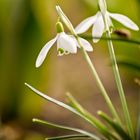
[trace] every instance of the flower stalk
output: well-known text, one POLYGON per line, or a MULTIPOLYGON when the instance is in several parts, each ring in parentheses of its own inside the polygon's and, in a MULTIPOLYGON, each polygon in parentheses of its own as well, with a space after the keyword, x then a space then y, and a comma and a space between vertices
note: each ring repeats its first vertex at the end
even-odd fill
POLYGON ((73 27, 73 26, 70 21, 67 17, 63 12, 59 6, 56 6, 56 9, 58 14, 63 22, 68 28, 70 31, 75 37, 81 50, 86 61, 91 71, 93 78, 95 79, 98 86, 101 92, 103 97, 104 97, 107 104, 113 116, 118 122, 120 125, 121 123, 121 121, 115 109, 115 108, 112 103, 102 83, 99 77, 93 64, 89 56, 84 48, 84 47, 79 36, 77 34, 73 27))
MULTIPOLYGON (((125 96, 123 88, 122 83, 120 76, 120 75, 117 63, 115 55, 115 53, 113 45, 112 40, 108 40, 108 47, 111 61, 114 74, 116 83, 117 85, 118 90, 121 101, 121 102, 123 109, 125 119, 127 127, 129 134, 132 138, 133 139, 135 139, 134 131, 133 128, 132 123, 131 121, 129 112, 125 96)), ((106 36, 109 38, 111 38, 111 31, 110 31, 106 15, 106 12, 101 12, 103 17, 104 23, 105 24, 106 36)), ((107 2, 105 0, 101 0, 105 3, 107 2)))
POLYGON ((96 81, 98 87, 101 91, 103 97, 104 97, 107 104, 113 116, 118 122, 119 123, 121 123, 120 119, 115 109, 115 108, 112 103, 103 85, 101 81, 95 68, 94 65, 91 60, 89 56, 85 50, 84 49, 79 39, 78 38, 77 36, 77 40, 81 48, 81 50, 86 61, 91 71, 92 75, 96 81))

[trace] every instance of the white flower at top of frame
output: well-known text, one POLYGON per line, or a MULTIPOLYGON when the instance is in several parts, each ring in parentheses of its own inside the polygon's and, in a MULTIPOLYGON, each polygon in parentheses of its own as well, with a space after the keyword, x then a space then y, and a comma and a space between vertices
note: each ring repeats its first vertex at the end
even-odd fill
MULTIPOLYGON (((41 50, 37 58, 36 62, 36 66, 37 68, 41 66, 45 59, 50 49, 53 45, 56 41, 57 43, 57 49, 59 52, 59 54, 57 55, 62 56, 64 54, 74 53, 73 54, 77 53, 77 47, 79 47, 78 43, 74 36, 68 35, 64 32, 60 32, 62 33, 58 33, 55 38, 46 43, 44 47, 41 50)), ((89 42, 82 38, 79 38, 82 45, 85 50, 90 52, 94 50, 93 49, 89 42)))
MULTIPOLYGON (((102 14, 99 10, 96 14, 97 15, 92 16, 88 18, 87 18, 80 23, 75 29, 76 33, 79 34, 86 32, 91 26, 93 26, 92 31, 92 36, 94 37, 98 37, 100 38, 104 32, 105 30, 105 26, 102 14)), ((128 28, 132 29, 133 30, 138 31, 139 29, 139 27, 130 19, 124 15, 116 13, 111 13, 107 11, 106 12, 106 16, 108 23, 109 27, 113 26, 111 19, 111 18, 119 22, 128 28)), ((93 39, 93 43, 94 41, 95 43, 99 41, 99 39, 93 39)))

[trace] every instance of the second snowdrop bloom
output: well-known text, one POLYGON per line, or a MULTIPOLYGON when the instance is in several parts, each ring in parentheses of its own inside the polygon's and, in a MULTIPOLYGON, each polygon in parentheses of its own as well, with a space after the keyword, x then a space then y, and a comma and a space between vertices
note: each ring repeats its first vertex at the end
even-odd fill
MULTIPOLYGON (((58 55, 61 56, 65 54, 73 53, 73 54, 77 53, 77 47, 79 47, 80 49, 80 47, 77 41, 73 35, 67 35, 64 31, 63 26, 61 22, 58 22, 56 25, 57 29, 57 33, 56 37, 51 40, 45 44, 45 45, 41 50, 37 58, 36 62, 36 66, 37 68, 41 66, 41 65, 44 61, 50 49, 54 44, 56 41, 57 43, 57 45, 58 55)), ((79 39, 81 43, 83 48, 87 51, 93 51, 93 49, 89 42, 82 38, 79 38, 79 39)))
MULTIPOLYGON (((113 26, 111 19, 111 18, 119 22, 128 28, 129 28, 133 30, 138 31, 139 29, 137 25, 131 20, 127 17, 121 14, 115 13, 111 13, 107 11, 107 9, 106 4, 104 0, 99 0, 99 6, 101 11, 98 11, 95 16, 90 17, 82 21, 75 29, 75 31, 79 34, 86 32, 92 25, 93 27, 92 32, 92 36, 94 37, 98 37, 100 38, 102 35, 105 30, 106 32, 106 28, 104 23, 103 14, 104 14, 107 19, 107 23, 109 27, 113 26)), ((94 39, 93 38, 93 42, 95 42, 95 43, 99 41, 99 39, 94 39)))

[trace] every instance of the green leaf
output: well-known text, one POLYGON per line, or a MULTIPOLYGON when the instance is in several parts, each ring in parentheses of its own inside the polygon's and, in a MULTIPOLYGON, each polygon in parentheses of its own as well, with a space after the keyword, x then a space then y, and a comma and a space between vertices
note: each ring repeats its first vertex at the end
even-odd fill
POLYGON ((82 139, 86 139, 84 138, 88 139, 92 139, 87 136, 83 135, 78 134, 80 135, 76 134, 73 134, 75 135, 68 135, 55 137, 46 138, 46 140, 61 140, 74 139, 79 139, 77 140, 82 139))
POLYGON ((140 68, 140 63, 136 62, 136 61, 131 59, 127 57, 121 56, 117 56, 117 63, 120 65, 122 65, 132 69, 138 72, 139 74, 140 68))
POLYGON ((96 125, 92 122, 94 121, 92 121, 86 117, 82 114, 77 111, 73 108, 66 104, 64 104, 64 103, 54 99, 44 94, 36 89, 30 85, 26 83, 24 84, 28 87, 38 95, 47 100, 55 104, 68 110, 79 116, 94 126, 96 125))
POLYGON ((49 122, 38 119, 33 119, 33 122, 45 125, 55 128, 59 128, 60 129, 72 131, 80 133, 84 135, 85 136, 87 136, 93 138, 95 140, 102 140, 100 138, 91 133, 87 132, 87 131, 76 128, 69 127, 61 125, 56 124, 49 122))
POLYGON ((116 41, 123 42, 130 43, 138 45, 140 45, 140 40, 133 39, 121 38, 107 37, 93 37, 90 35, 77 35, 83 38, 88 40, 92 40, 94 38, 95 39, 108 40, 116 41))
POLYGON ((79 112, 89 119, 94 122, 95 126, 99 131, 100 132, 106 137, 108 138, 113 137, 111 138, 117 139, 111 132, 110 134, 110 130, 108 130, 104 124, 103 124, 92 115, 80 105, 74 97, 69 93, 67 93, 67 96, 69 100, 71 106, 73 107, 79 112))
POLYGON ((84 115, 82 115, 73 108, 68 105, 64 103, 54 99, 49 96, 48 96, 41 92, 36 89, 30 85, 26 83, 24 84, 38 95, 46 100, 47 100, 57 105, 70 111, 74 113, 75 114, 76 114, 81 117, 88 121, 90 121, 84 117, 82 116, 84 115))
POLYGON ((110 118, 108 115, 101 111, 98 111, 98 115, 111 126, 120 137, 124 140, 132 140, 130 137, 118 123, 110 118))
POLYGON ((28 87, 38 95, 47 100, 55 104, 68 110, 79 116, 91 124, 98 129, 101 133, 102 134, 106 137, 109 138, 110 136, 114 138, 115 139, 116 139, 115 136, 113 136, 103 124, 89 113, 86 111, 83 113, 77 111, 77 110, 66 104, 64 104, 64 103, 54 99, 44 94, 36 89, 30 85, 26 83, 24 84, 28 87))
POLYGON ((77 101, 68 91, 66 94, 67 95, 70 106, 71 106, 77 110, 79 112, 83 114, 85 113, 85 110, 77 101))

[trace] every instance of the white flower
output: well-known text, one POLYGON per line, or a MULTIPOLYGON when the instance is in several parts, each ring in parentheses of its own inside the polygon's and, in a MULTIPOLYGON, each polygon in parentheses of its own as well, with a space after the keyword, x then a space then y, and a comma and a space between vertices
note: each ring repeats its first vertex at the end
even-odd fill
POLYGON ((75 41, 68 35, 64 32, 61 32, 60 34, 59 32, 55 38, 51 40, 47 43, 45 45, 41 50, 37 58, 36 63, 36 67, 38 67, 42 64, 46 57, 48 53, 48 52, 55 42, 57 42, 57 49, 59 52, 59 54, 72 53, 76 53, 77 51, 77 47, 75 41))
MULTIPOLYGON (((79 47, 80 49, 80 47, 77 41, 74 36, 68 35, 64 32, 61 32, 60 34, 59 32, 55 38, 51 40, 47 43, 45 45, 41 50, 37 58, 36 63, 36 67, 40 67, 43 62, 45 59, 48 53, 48 52, 55 42, 57 42, 57 49, 59 52, 59 56, 64 55, 62 54, 74 53, 74 55, 77 51, 77 47, 79 47)), ((93 51, 93 49, 89 42, 82 38, 79 38, 80 41, 82 45, 86 51, 93 51)))
MULTIPOLYGON (((109 27, 113 26, 111 19, 112 18, 119 22, 128 28, 132 29, 133 30, 138 31, 139 29, 139 27, 131 20, 127 17, 121 14, 113 13, 108 12, 106 9, 106 5, 105 1, 99 0, 99 4, 101 11, 102 12, 98 11, 96 15, 88 18, 82 21, 75 29, 76 33, 80 34, 85 32, 86 31, 92 26, 93 26, 92 32, 92 36, 94 37, 98 37, 100 38, 105 30, 105 26, 102 14, 103 13, 105 14, 108 22, 109 27)), ((97 42, 100 40, 98 39, 93 39, 93 42, 97 42)))

